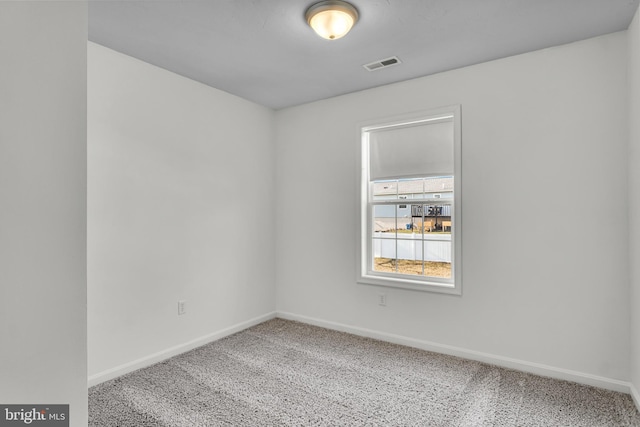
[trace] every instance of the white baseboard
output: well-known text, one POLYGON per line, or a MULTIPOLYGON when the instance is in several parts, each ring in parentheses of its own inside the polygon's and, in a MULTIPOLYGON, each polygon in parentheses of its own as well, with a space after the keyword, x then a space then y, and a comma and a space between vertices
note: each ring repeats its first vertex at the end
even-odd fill
POLYGON ((88 381, 88 387, 90 387, 145 367, 149 366, 193 349, 228 336, 276 317, 276 313, 272 312, 246 321, 196 339, 167 349, 156 353, 124 364, 93 375, 89 376, 88 381))
MULTIPOLYGON (((480 352, 453 346, 415 339, 394 334, 386 333, 358 327, 285 312, 277 312, 277 317, 284 319, 297 321, 334 330, 350 333, 356 335, 444 354, 455 356, 507 368, 552 378, 574 382, 629 394, 633 390, 632 385, 628 382, 607 378, 585 373, 563 369, 541 364, 480 352)), ((639 403, 637 389, 634 398, 637 406, 639 403)))
POLYGON ((638 411, 640 412, 640 394, 638 390, 632 382, 630 385, 630 393, 638 411))
POLYGON ((356 335, 463 358, 539 375, 578 383, 630 394, 636 406, 640 412, 640 394, 632 383, 554 367, 550 366, 471 350, 397 335, 291 313, 278 311, 266 314, 232 326, 185 343, 127 363, 90 376, 87 381, 90 387, 162 361, 201 346, 241 331, 276 317, 296 321, 356 335))

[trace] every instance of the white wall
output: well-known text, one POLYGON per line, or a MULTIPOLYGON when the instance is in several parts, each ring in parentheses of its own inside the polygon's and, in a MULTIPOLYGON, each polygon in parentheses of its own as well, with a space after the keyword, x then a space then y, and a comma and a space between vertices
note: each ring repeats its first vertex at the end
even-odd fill
POLYGON ((279 212, 290 213, 277 218, 277 310, 297 318, 350 326, 527 362, 582 375, 581 379, 612 380, 614 388, 629 379, 629 332, 627 232, 627 173, 626 32, 610 35, 282 110, 277 113, 277 200, 279 212), (454 104, 462 105, 463 183, 463 293, 461 297, 356 284, 359 138, 357 123, 454 104), (387 307, 378 306, 377 293, 387 292, 387 307), (540 220, 542 212, 549 212, 549 223, 540 220), (340 219, 330 216, 340 208, 340 219), (347 236, 335 244, 336 236, 347 236), (297 250, 307 244, 308 251, 297 250))
POLYGON ((0 337, 0 404, 69 404, 71 426, 87 426, 86 319, 86 71, 87 10, 84 2, 0 2, 0 337))
POLYGON ((272 245, 274 237, 274 180, 273 111, 89 42, 88 123, 88 319, 89 377, 93 383, 138 366, 172 354, 170 350, 184 351, 184 344, 196 340, 199 344, 221 332, 272 313, 275 309, 275 263, 272 245), (187 300, 187 315, 177 316, 177 300, 187 300))
POLYGON ((640 408, 640 261, 640 200, 640 11, 638 11, 628 31, 629 79, 629 121, 630 127, 629 142, 629 161, 628 165, 629 175, 629 239, 630 247, 629 256, 630 264, 631 302, 631 380, 633 387, 632 391, 638 408, 640 408))

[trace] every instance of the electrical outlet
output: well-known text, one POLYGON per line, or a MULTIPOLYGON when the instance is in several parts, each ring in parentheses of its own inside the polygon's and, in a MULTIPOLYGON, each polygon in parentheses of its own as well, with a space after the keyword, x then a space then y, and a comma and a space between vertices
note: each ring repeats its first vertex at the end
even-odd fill
POLYGON ((186 302, 185 300, 181 300, 179 301, 178 302, 178 315, 182 315, 186 314, 186 302))
POLYGON ((384 293, 379 293, 378 296, 378 304, 381 306, 386 306, 387 304, 387 295, 384 293))

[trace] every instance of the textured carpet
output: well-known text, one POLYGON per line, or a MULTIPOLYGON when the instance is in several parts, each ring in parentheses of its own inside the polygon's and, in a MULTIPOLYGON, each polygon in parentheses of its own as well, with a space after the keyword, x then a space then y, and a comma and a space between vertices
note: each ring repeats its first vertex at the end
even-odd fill
POLYGON ((425 426, 629 426, 640 427, 640 416, 628 395, 567 382, 550 379, 467 360, 423 351, 280 319, 275 319, 155 365, 98 385, 89 389, 89 426, 425 426))

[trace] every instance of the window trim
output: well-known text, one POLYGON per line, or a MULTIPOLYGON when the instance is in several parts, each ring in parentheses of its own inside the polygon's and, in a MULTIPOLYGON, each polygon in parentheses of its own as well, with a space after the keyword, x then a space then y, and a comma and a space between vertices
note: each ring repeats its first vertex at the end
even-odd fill
POLYGON ((358 261, 357 283, 364 284, 439 293, 458 295, 462 295, 462 225, 461 204, 462 200, 461 147, 461 105, 455 105, 388 118, 374 122, 362 123, 358 126, 358 135, 360 154, 360 169, 359 180, 360 196, 358 238, 358 261), (402 275, 394 273, 378 272, 369 271, 369 262, 368 257, 371 252, 373 243, 369 223, 371 217, 373 204, 369 200, 369 149, 368 132, 386 128, 401 127, 439 121, 448 116, 452 116, 454 131, 454 193, 451 205, 451 216, 453 224, 451 237, 452 249, 452 283, 445 283, 437 278, 415 279, 408 275, 402 275))

